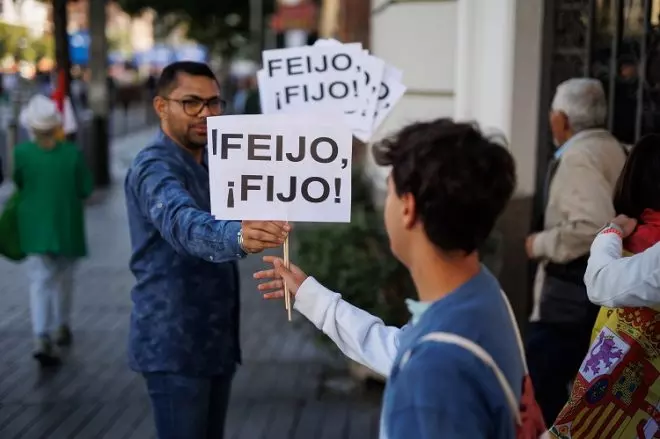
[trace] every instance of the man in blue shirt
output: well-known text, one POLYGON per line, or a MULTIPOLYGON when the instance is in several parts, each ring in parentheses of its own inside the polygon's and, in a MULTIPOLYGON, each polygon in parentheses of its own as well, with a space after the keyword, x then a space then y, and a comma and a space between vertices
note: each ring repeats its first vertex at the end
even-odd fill
POLYGON ((420 300, 407 303, 413 319, 403 329, 385 326, 382 320, 342 300, 340 295, 327 289, 293 265, 287 271, 279 258, 265 257, 276 268, 256 273, 254 277, 265 280, 259 287, 269 298, 282 297, 282 277, 295 295, 295 308, 331 338, 346 355, 389 378, 383 402, 380 436, 384 439, 462 439, 471 438, 510 439, 516 436, 515 423, 524 374, 523 356, 512 313, 496 279, 480 262, 477 250, 486 240, 513 193, 515 185, 515 168, 513 159, 507 149, 482 135, 473 125, 440 120, 412 124, 374 148, 376 163, 391 167, 384 216, 392 252, 410 271, 420 300), (502 372, 511 391, 509 400, 495 373, 487 363, 461 345, 424 339, 430 334, 439 332, 459 336, 479 346, 489 354, 502 372))
POLYGON ((220 115, 224 108, 216 78, 206 64, 181 62, 166 66, 158 82, 154 107, 161 120, 161 130, 151 144, 137 155, 126 177, 125 190, 132 246, 131 269, 137 281, 132 291, 133 308, 130 327, 129 360, 131 368, 143 374, 151 400, 159 439, 222 439, 231 381, 240 358, 239 337, 239 278, 236 261, 251 253, 281 246, 290 228, 283 222, 241 222, 216 220, 210 213, 209 177, 206 159, 206 117, 220 115))

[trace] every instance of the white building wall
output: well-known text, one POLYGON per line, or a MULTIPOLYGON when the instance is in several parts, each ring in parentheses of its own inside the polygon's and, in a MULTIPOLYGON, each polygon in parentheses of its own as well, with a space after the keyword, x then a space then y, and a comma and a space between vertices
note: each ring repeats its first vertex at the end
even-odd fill
MULTIPOLYGON (((444 116, 451 117, 454 112, 455 69, 453 67, 456 61, 457 15, 457 1, 442 1, 396 2, 372 16, 371 29, 371 52, 399 69, 403 72, 403 82, 408 88, 407 92, 380 128, 374 139, 391 133, 406 124, 418 120, 426 120, 444 116)), ((385 190, 385 178, 388 170, 376 166, 368 153, 368 171, 379 189, 385 190)), ((372 0, 372 10, 380 7, 388 0, 372 0)))
MULTIPOLYGON (((543 0, 399 0, 372 17, 372 52, 403 71, 408 91, 378 132, 377 138, 391 132, 412 121, 444 117, 454 117, 459 120, 476 120, 484 129, 495 129, 505 134, 518 164, 518 196, 525 196, 534 193, 541 52, 541 37, 543 0)), ((371 161, 368 168, 375 181, 382 183, 388 170, 378 169, 371 161)), ((386 0, 372 0, 372 9, 377 8, 386 0)))

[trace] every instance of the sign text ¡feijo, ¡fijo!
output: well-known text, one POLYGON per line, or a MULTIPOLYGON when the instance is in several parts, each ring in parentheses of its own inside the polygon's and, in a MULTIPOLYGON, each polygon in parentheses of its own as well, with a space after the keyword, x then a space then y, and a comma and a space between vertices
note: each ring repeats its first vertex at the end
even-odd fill
MULTIPOLYGON (((302 162, 308 155, 311 159, 320 164, 329 164, 338 160, 339 147, 336 141, 329 137, 316 137, 310 140, 305 136, 298 136, 297 152, 285 152, 285 140, 283 135, 257 134, 225 133, 220 134, 220 142, 218 142, 218 130, 214 129, 211 132, 211 154, 215 156, 219 154, 222 160, 230 159, 230 150, 237 150, 246 149, 248 160, 267 161, 277 161, 302 162)), ((348 163, 348 158, 341 158, 341 168, 344 169, 348 163)))

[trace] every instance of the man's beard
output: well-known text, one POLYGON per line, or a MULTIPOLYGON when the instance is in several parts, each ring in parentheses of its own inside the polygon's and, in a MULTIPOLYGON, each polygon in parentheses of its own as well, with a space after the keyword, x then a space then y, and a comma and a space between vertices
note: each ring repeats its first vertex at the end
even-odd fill
POLYGON ((205 148, 206 144, 207 143, 201 143, 187 141, 185 144, 186 149, 193 151, 198 151, 205 148))
POLYGON ((198 151, 205 148, 207 142, 205 140, 201 142, 197 141, 193 141, 189 133, 187 133, 181 136, 180 142, 187 150, 192 151, 198 151))

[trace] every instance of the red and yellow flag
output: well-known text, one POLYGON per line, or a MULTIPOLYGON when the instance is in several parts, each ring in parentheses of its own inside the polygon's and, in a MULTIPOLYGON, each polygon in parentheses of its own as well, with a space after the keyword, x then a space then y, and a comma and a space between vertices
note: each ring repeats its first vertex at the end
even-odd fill
MULTIPOLYGON (((62 68, 58 69, 57 83, 56 87, 52 94, 51 99, 56 103, 57 107, 63 118, 64 118, 65 100, 68 94, 66 76, 66 71, 62 68)), ((58 129, 57 136, 58 140, 62 140, 66 137, 62 126, 58 129)))

